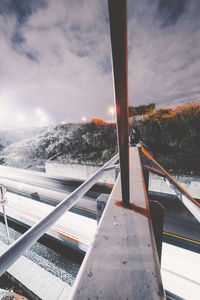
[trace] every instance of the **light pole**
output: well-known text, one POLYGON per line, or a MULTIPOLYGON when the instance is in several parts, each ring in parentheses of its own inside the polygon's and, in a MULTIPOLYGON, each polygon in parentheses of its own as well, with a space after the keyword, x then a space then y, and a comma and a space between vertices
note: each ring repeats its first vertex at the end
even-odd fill
POLYGON ((109 112, 111 113, 112 117, 112 123, 114 123, 114 114, 115 112, 114 107, 110 107, 109 112))
POLYGON ((48 124, 48 118, 43 111, 39 108, 35 110, 35 112, 37 116, 38 116, 40 120, 40 124, 43 126, 47 126, 48 124))
POLYGON ((82 117, 82 121, 85 125, 86 123, 86 117, 82 117))

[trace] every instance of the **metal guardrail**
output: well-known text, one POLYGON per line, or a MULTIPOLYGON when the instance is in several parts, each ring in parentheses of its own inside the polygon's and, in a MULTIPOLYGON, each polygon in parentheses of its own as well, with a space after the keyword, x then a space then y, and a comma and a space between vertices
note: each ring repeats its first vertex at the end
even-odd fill
POLYGON ((13 244, 8 248, 6 252, 4 252, 0 258, 0 276, 6 272, 9 267, 28 249, 46 232, 51 225, 52 225, 68 210, 90 189, 101 175, 104 169, 115 163, 119 159, 119 155, 117 153, 113 158, 98 170, 90 177, 84 182, 74 191, 58 205, 57 205, 55 209, 38 223, 32 227, 25 233, 13 244))
POLYGON ((199 223, 200 221, 200 206, 198 202, 188 193, 170 176, 167 176, 166 175, 165 180, 170 187, 175 191, 177 197, 198 221, 199 223))
POLYGON ((158 163, 142 145, 140 145, 140 150, 142 154, 146 157, 146 164, 143 166, 149 171, 158 175, 159 176, 163 177, 166 182, 175 192, 178 198, 197 220, 200 222, 200 204, 186 191, 182 187, 162 166, 158 163))
POLYGON ((10 244, 10 238, 8 226, 6 213, 5 206, 7 203, 7 199, 5 198, 5 194, 7 190, 3 185, 0 185, 0 208, 2 205, 2 207, 4 218, 6 230, 6 232, 8 244, 10 244))

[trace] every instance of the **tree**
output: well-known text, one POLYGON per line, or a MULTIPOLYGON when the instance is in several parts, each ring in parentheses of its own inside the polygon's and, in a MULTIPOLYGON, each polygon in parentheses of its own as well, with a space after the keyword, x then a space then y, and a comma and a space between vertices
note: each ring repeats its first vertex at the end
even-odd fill
POLYGON ((129 109, 129 115, 130 117, 139 115, 150 114, 154 113, 155 109, 155 103, 151 103, 147 105, 141 105, 136 107, 130 106, 129 109))
POLYGON ((100 126, 105 124, 105 122, 101 119, 100 119, 95 118, 91 120, 91 122, 97 125, 101 125, 100 126))

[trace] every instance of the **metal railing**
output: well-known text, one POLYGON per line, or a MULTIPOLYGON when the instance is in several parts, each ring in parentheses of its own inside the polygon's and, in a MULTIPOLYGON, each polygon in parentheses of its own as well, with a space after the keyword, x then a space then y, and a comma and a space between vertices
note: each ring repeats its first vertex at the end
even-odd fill
POLYGON ((175 192, 177 197, 198 221, 199 223, 200 221, 200 205, 197 200, 196 200, 186 191, 184 189, 170 174, 166 172, 166 171, 150 154, 141 144, 140 150, 140 154, 141 153, 145 156, 147 160, 145 165, 144 166, 148 171, 156 174, 159 176, 163 177, 166 182, 175 192))
POLYGON ((38 223, 32 227, 17 240, 1 255, 0 260, 0 276, 6 272, 9 267, 28 249, 46 232, 51 225, 52 225, 68 210, 93 186, 101 175, 104 170, 111 165, 112 165, 119 159, 119 155, 117 153, 113 158, 98 170, 67 197, 50 213, 38 223))

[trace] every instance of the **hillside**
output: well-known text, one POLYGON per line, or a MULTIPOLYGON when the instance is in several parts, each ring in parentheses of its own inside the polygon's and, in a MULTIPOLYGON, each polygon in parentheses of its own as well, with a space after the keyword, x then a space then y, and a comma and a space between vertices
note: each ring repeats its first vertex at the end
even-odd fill
MULTIPOLYGON (((102 120, 94 119, 94 121, 86 124, 65 124, 43 128, 30 130, 26 129, 14 131, 1 129, 0 134, 0 142, 1 146, 0 157, 0 162, 5 165, 23 168, 33 168, 44 165, 45 161, 57 155, 55 159, 66 163, 77 163, 101 165, 110 159, 117 151, 116 130, 113 125, 105 124, 102 120)), ((200 104, 194 103, 176 107, 175 109, 161 109, 157 110, 145 120, 135 122, 134 126, 139 133, 143 142, 148 145, 158 162, 166 168, 170 172, 178 174, 187 174, 200 175, 200 157, 199 153, 200 147, 200 104)))
POLYGON ((23 168, 33 168, 39 165, 44 165, 45 161, 56 155, 57 155, 56 160, 67 162, 101 165, 112 157, 117 150, 116 143, 116 129, 111 125, 97 125, 92 122, 90 123, 77 126, 72 126, 65 124, 41 129, 40 132, 30 138, 25 137, 18 141, 11 143, 1 151, 1 156, 4 156, 3 164, 6 165, 23 168))
POLYGON ((151 116, 147 119, 142 121, 138 121, 134 126, 141 135, 141 139, 145 144, 149 146, 155 157, 166 169, 177 174, 191 174, 200 175, 200 157, 199 153, 200 149, 200 104, 195 103, 179 106, 174 109, 162 109, 158 110, 151 116))

